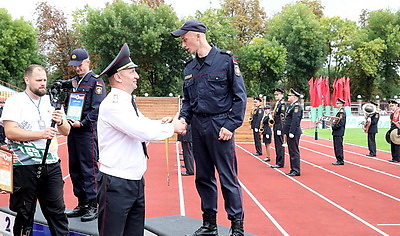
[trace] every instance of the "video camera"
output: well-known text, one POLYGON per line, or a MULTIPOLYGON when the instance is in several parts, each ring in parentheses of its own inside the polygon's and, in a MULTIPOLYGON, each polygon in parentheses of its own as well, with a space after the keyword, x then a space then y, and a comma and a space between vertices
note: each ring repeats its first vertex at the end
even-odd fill
POLYGON ((57 109, 61 109, 61 106, 63 99, 61 99, 61 95, 66 95, 62 93, 66 93, 72 90, 73 86, 72 83, 73 79, 65 80, 59 79, 52 85, 48 91, 50 98, 51 105, 57 110, 57 109))

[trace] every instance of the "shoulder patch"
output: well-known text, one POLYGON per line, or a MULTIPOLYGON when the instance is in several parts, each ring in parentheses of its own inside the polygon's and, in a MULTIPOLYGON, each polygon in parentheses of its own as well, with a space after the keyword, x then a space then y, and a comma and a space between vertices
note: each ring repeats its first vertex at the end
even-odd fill
POLYGON ((194 76, 191 74, 187 75, 184 77, 184 80, 187 80, 192 78, 194 76))
POLYGON ((379 114, 377 112, 375 115, 375 118, 379 118, 379 114))
POLYGON ((294 113, 296 113, 300 110, 298 109, 300 108, 296 107, 295 106, 294 113))
POLYGON ((225 54, 232 56, 233 56, 233 53, 231 51, 227 50, 221 50, 220 53, 225 54))
POLYGON ((98 81, 96 82, 95 93, 99 95, 102 94, 103 90, 103 88, 104 84, 101 82, 98 81))

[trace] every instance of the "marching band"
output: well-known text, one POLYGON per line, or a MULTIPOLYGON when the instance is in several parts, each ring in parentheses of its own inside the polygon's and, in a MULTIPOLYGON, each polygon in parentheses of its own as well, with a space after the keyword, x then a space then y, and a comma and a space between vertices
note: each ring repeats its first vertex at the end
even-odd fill
MULTIPOLYGON (((260 106, 262 101, 259 97, 254 98, 254 106, 251 110, 251 115, 248 119, 251 125, 256 148, 255 156, 262 155, 261 140, 261 135, 266 148, 266 158, 262 160, 266 162, 271 160, 270 150, 273 135, 276 160, 275 165, 271 165, 272 168, 283 168, 285 161, 285 147, 288 147, 291 169, 286 175, 291 176, 300 176, 300 162, 299 141, 302 133, 300 125, 303 112, 303 108, 299 102, 300 94, 291 88, 288 97, 289 107, 284 100, 284 90, 275 87, 274 92, 275 104, 271 113, 271 105, 260 106)), ((331 165, 344 165, 343 137, 345 132, 346 122, 346 113, 344 109, 345 100, 337 97, 336 106, 338 110, 334 116, 322 116, 318 119, 317 124, 322 124, 322 128, 328 128, 332 130, 333 144, 336 161, 331 165)), ((369 101, 362 106, 362 110, 365 120, 360 124, 362 129, 367 135, 368 148, 369 152, 366 157, 376 157, 376 144, 375 137, 378 132, 378 124, 380 117, 379 105, 373 101, 369 101)), ((389 100, 388 103, 391 112, 390 119, 391 126, 386 135, 386 140, 391 146, 391 151, 392 159, 388 162, 400 162, 400 110, 399 103, 395 100, 389 100)))

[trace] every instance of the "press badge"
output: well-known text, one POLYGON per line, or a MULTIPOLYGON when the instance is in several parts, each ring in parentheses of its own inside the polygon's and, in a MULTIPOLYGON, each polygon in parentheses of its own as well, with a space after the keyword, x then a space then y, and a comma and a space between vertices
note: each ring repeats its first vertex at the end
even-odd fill
POLYGON ((44 120, 40 120, 38 121, 39 127, 40 130, 45 130, 45 121, 44 120))

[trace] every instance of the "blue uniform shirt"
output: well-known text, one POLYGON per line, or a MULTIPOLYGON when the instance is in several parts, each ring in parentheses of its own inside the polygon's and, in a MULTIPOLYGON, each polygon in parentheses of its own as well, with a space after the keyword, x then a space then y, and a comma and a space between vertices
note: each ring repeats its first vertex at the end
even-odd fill
POLYGON ((223 126, 232 132, 242 125, 245 113, 247 97, 243 79, 240 72, 237 62, 233 55, 229 52, 220 50, 213 46, 206 58, 201 66, 195 57, 187 63, 184 72, 184 84, 183 86, 184 98, 180 115, 189 123, 192 118, 193 114, 203 115, 212 115, 228 113, 228 118, 223 126))

